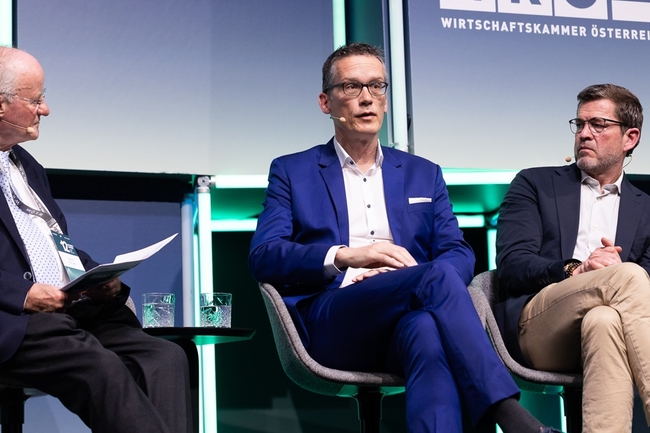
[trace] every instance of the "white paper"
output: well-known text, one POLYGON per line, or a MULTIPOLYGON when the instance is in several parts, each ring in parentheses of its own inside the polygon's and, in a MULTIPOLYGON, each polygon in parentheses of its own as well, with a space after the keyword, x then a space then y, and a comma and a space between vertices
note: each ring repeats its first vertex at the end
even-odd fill
POLYGON ((157 252, 177 236, 177 234, 175 234, 157 243, 145 248, 132 252, 116 256, 113 263, 100 265, 86 272, 60 289, 66 291, 83 291, 107 282, 119 276, 137 265, 157 252))
POLYGON ((142 261, 148 258, 159 251, 161 249, 177 236, 177 234, 175 234, 157 243, 139 250, 119 255, 115 257, 113 263, 121 263, 137 261, 142 261))

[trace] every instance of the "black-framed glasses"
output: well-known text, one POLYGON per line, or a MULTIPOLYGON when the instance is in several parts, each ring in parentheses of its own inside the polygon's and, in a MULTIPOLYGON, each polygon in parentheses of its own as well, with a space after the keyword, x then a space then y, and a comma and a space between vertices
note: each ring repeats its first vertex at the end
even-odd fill
POLYGON ((364 87, 367 88, 369 93, 374 96, 380 96, 386 94, 388 83, 381 81, 373 81, 365 84, 358 82, 351 81, 347 82, 344 82, 333 84, 324 89, 324 93, 336 87, 341 87, 345 95, 355 97, 360 95, 364 87))
POLYGON ((594 117, 589 119, 585 120, 577 118, 571 119, 569 123, 572 133, 577 134, 581 133, 587 123, 589 127, 593 134, 600 133, 611 124, 616 124, 622 126, 629 126, 622 122, 610 119, 599 117, 594 117))

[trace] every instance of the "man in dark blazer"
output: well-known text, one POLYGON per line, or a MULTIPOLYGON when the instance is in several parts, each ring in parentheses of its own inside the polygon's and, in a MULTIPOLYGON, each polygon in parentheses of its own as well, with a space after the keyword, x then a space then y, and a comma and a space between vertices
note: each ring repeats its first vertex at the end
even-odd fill
POLYGON ((508 349, 521 362, 540 370, 584 373, 583 410, 583 432, 631 432, 634 385, 638 386, 647 419, 650 412, 650 287, 647 272, 650 268, 650 197, 631 184, 623 173, 624 161, 639 143, 643 118, 641 104, 631 92, 619 86, 605 84, 587 87, 578 96, 577 117, 569 122, 575 137, 574 151, 576 163, 568 166, 534 168, 521 171, 513 181, 501 207, 498 221, 497 244, 498 275, 501 286, 507 293, 507 301, 497 306, 497 311, 508 349))
POLYGON ((352 44, 337 49, 323 65, 323 88, 319 97, 320 109, 334 120, 335 137, 326 144, 272 161, 265 203, 252 242, 249 263, 256 280, 271 283, 279 289, 301 333, 306 349, 316 361, 331 368, 362 371, 388 371, 405 377, 408 432, 461 432, 461 398, 466 402, 474 423, 484 419, 496 420, 506 432, 531 432, 548 431, 515 401, 519 391, 489 343, 466 289, 473 275, 474 257, 453 215, 440 167, 419 157, 379 145, 378 136, 386 109, 387 75, 381 50, 365 44, 352 44))
MULTIPOLYGON (((64 216, 51 195, 45 169, 17 143, 38 139, 41 116, 49 116, 50 110, 44 99, 44 73, 36 58, 20 50, 0 46, 0 158, 3 162, 0 168, 0 181, 4 199, 0 199, 0 370, 31 387, 39 389, 57 398, 95 432, 171 433, 192 431, 187 360, 182 349, 174 344, 145 334, 133 312, 125 304, 131 290, 117 279, 85 292, 86 300, 59 289, 69 278, 56 251, 52 232, 65 235, 68 228, 64 216), (53 265, 52 274, 42 271, 41 260, 45 256, 53 265), (35 231, 25 230, 25 213, 35 231), (33 235, 43 242, 31 242, 33 235)), ((77 250, 79 258, 86 270, 98 265, 85 252, 77 250)))

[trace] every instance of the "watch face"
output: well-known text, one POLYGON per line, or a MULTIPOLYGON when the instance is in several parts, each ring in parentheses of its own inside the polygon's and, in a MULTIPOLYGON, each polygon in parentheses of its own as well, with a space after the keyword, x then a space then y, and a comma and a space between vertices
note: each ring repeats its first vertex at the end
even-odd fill
POLYGON ((574 270, 580 266, 582 262, 578 261, 573 261, 564 265, 564 268, 565 278, 568 278, 572 276, 574 270))

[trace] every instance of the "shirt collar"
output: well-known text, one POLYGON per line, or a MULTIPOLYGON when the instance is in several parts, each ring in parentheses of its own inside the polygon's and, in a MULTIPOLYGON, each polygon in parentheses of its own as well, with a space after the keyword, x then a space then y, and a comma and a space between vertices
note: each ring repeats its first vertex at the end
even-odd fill
MULTIPOLYGON (((622 181, 624 173, 622 172, 618 179, 612 184, 604 185, 602 189, 610 193, 615 193, 619 195, 621 194, 621 189, 622 181)), ((581 170, 581 183, 584 184, 595 185, 599 185, 598 181, 590 176, 588 174, 581 170)))
MULTIPOLYGON (((336 153, 340 163, 341 167, 345 167, 350 161, 354 162, 349 155, 337 140, 334 136, 333 141, 336 153)), ((377 149, 375 164, 377 167, 381 167, 383 162, 383 153, 381 144, 378 141, 378 151, 377 149)))

